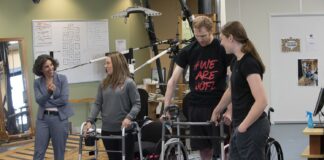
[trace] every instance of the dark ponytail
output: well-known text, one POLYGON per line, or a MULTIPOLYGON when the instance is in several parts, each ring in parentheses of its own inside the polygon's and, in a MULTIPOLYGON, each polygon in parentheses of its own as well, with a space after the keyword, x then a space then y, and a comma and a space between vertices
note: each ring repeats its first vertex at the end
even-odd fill
POLYGON ((263 63, 261 58, 259 54, 255 48, 252 42, 248 39, 247 38, 247 42, 243 44, 243 47, 241 49, 242 52, 247 54, 251 54, 259 63, 261 67, 262 71, 263 74, 265 71, 265 65, 263 63))
POLYGON ((236 21, 232 21, 225 24, 222 29, 221 32, 224 36, 229 37, 231 34, 235 40, 243 45, 241 49, 242 52, 246 54, 251 54, 259 63, 261 67, 263 74, 265 71, 265 66, 263 63, 259 54, 255 48, 252 42, 249 40, 245 30, 243 26, 240 22, 236 21))

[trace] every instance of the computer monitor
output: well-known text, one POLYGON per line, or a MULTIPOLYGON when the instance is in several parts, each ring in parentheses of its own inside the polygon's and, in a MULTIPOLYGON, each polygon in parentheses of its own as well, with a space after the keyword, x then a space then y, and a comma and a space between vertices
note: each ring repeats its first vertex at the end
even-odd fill
POLYGON ((317 101, 314 112, 313 111, 313 116, 315 116, 322 110, 324 103, 324 88, 321 88, 319 93, 317 101))

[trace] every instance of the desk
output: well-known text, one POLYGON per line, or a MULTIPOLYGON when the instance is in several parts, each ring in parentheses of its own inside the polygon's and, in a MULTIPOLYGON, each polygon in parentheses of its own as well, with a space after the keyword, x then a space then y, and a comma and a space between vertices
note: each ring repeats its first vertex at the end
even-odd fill
POLYGON ((306 127, 303 131, 304 134, 309 136, 309 146, 307 146, 301 155, 309 160, 324 159, 324 128, 310 128, 306 127))

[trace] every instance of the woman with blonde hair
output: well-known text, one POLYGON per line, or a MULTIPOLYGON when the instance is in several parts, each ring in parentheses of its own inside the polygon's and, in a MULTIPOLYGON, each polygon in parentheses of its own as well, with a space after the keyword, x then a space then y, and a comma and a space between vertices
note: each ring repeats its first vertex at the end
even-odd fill
MULTIPOLYGON (((131 126, 131 121, 135 119, 141 107, 140 102, 140 97, 135 83, 131 77, 126 59, 121 53, 117 52, 110 53, 106 53, 106 58, 105 67, 107 75, 105 79, 101 82, 98 88, 97 96, 94 107, 92 108, 85 128, 88 129, 91 127, 91 123, 94 123, 96 117, 101 111, 102 123, 102 136, 121 135, 121 128, 127 128, 131 126)), ((126 137, 126 146, 125 150, 126 152, 126 160, 133 160, 134 141, 133 137, 130 132, 126 137)), ((121 150, 121 140, 103 139, 104 147, 105 145, 106 150, 121 150)), ((111 152, 107 152, 109 160, 118 160, 122 158, 120 153, 111 152)))

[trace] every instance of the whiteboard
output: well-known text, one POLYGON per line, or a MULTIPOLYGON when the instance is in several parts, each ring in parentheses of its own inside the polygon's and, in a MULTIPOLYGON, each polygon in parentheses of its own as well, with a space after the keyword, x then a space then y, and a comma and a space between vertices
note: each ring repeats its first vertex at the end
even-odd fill
MULTIPOLYGON (((324 34, 323 30, 324 22, 324 14, 293 14, 289 15, 270 15, 270 40, 271 58, 270 62, 271 82, 271 99, 270 105, 276 109, 272 117, 275 122, 306 122, 306 111, 314 111, 320 88, 324 86, 324 34), (317 59, 318 64, 318 85, 311 85, 307 86, 299 85, 298 70, 298 60, 303 60, 305 59, 317 59), (299 51, 283 52, 281 39, 285 39, 290 37, 295 38, 300 40, 300 47, 299 51), (310 35, 312 35, 313 39, 309 39, 310 35)), ((314 120, 318 120, 317 116, 314 120)))
MULTIPOLYGON (((49 54, 52 50, 55 59, 59 61, 59 66, 56 70, 61 70, 89 62, 89 60, 104 56, 105 53, 109 51, 108 20, 99 20, 83 21, 71 20, 73 21, 65 20, 32 20, 33 38, 33 48, 34 60, 41 54, 49 54)), ((103 79, 105 75, 104 62, 100 61, 101 62, 92 63, 59 72, 67 76, 69 83, 75 83, 97 81, 103 79)))

